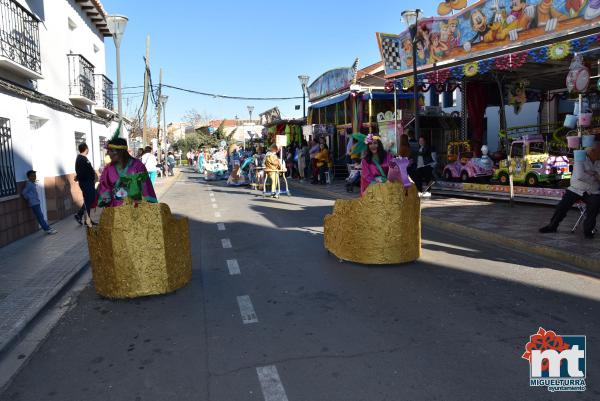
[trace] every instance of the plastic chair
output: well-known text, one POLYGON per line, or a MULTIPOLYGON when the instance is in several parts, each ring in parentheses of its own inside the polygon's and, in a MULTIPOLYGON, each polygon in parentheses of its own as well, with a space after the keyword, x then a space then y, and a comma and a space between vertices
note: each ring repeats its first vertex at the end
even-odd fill
POLYGON ((580 214, 578 218, 571 231, 571 233, 575 233, 575 232, 582 221, 585 219, 587 210, 586 204, 582 201, 578 201, 574 204, 578 209, 580 213, 580 214))

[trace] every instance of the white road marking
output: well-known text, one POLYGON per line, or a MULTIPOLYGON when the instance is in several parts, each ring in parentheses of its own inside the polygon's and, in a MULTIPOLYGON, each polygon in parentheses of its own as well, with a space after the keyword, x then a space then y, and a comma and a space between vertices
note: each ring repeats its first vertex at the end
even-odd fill
POLYGON ((221 217, 221 213, 219 212, 215 212, 214 215, 215 217, 220 218, 221 217))
POLYGON ((241 273, 237 259, 233 259, 231 260, 227 260, 227 265, 229 272, 230 275, 240 275, 241 273))
POLYGON ((216 209, 217 207, 218 209, 218 206, 215 202, 214 204, 213 202, 212 207, 216 209))
POLYGON ((248 295, 238 296, 237 300, 239 307, 242 320, 244 324, 258 323, 258 319, 251 301, 248 295))
POLYGON ((217 201, 213 198, 212 198, 209 200, 213 203, 217 201))
POLYGON ((232 248, 232 245, 230 239, 226 238, 221 240, 222 244, 222 246, 224 249, 228 249, 232 248))
POLYGON ((224 223, 217 223, 218 230, 220 231, 224 231, 226 230, 225 225, 224 223))
POLYGON ((286 393, 275 366, 271 365, 272 366, 258 367, 257 370, 258 378, 260 383, 265 401, 288 401, 286 393))

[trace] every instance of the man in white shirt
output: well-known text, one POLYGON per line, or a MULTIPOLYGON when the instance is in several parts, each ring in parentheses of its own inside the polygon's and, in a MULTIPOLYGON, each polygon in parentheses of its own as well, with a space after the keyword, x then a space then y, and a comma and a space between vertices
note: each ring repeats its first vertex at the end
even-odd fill
POLYGON ((145 166, 153 186, 155 185, 155 181, 157 176, 157 160, 152 151, 152 147, 146 145, 145 151, 141 159, 142 162, 145 166))
POLYGON ((581 200, 586 203, 586 217, 583 224, 584 232, 585 237, 589 239, 593 238, 596 224, 596 218, 600 208, 600 142, 596 141, 593 146, 587 149, 587 156, 585 162, 575 162, 570 186, 557 206, 554 214, 552 217, 550 224, 539 229, 539 233, 545 233, 556 232, 559 225, 575 202, 581 200))

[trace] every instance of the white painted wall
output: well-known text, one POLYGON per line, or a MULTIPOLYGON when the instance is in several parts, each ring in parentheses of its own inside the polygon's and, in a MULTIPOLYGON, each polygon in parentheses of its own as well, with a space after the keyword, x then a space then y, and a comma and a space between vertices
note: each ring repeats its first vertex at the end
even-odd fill
MULTIPOLYGON (((538 117, 539 102, 530 102, 523 105, 521 112, 519 114, 515 114, 513 106, 505 106, 505 110, 507 123, 507 128, 539 124, 538 117)), ((500 107, 495 106, 486 108, 487 126, 487 141, 490 152, 499 149, 499 141, 498 134, 500 127, 500 120, 499 113, 500 107)))
POLYGON ((12 96, 0 93, 0 102, 3 106, 0 111, 0 116, 10 119, 11 128, 16 180, 25 181, 25 172, 31 169, 39 170, 39 177, 46 177, 57 176, 74 173, 74 164, 77 153, 75 142, 75 131, 86 133, 86 141, 91 150, 88 157, 96 169, 102 165, 102 153, 100 147, 100 135, 109 139, 116 128, 116 123, 112 123, 108 128, 105 124, 91 123, 89 119, 78 118, 69 114, 58 111, 41 104, 32 102, 12 96), (30 119, 40 121, 40 127, 36 129, 31 129, 30 119))

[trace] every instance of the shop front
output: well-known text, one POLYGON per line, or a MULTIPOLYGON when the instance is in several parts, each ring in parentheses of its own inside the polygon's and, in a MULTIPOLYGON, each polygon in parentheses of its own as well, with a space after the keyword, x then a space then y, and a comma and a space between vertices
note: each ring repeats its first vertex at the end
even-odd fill
POLYGON ((347 171, 345 167, 345 158, 347 146, 352 134, 359 132, 365 134, 376 133, 381 136, 387 149, 395 152, 398 141, 398 136, 402 131, 403 110, 408 110, 412 105, 412 96, 405 93, 397 93, 384 86, 385 80, 383 76, 383 63, 378 63, 367 67, 361 70, 357 68, 358 59, 354 66, 347 68, 339 68, 325 72, 310 85, 308 91, 310 104, 307 123, 309 127, 305 128, 305 137, 314 133, 315 137, 324 136, 333 154, 336 165, 343 166, 342 171, 347 171))

